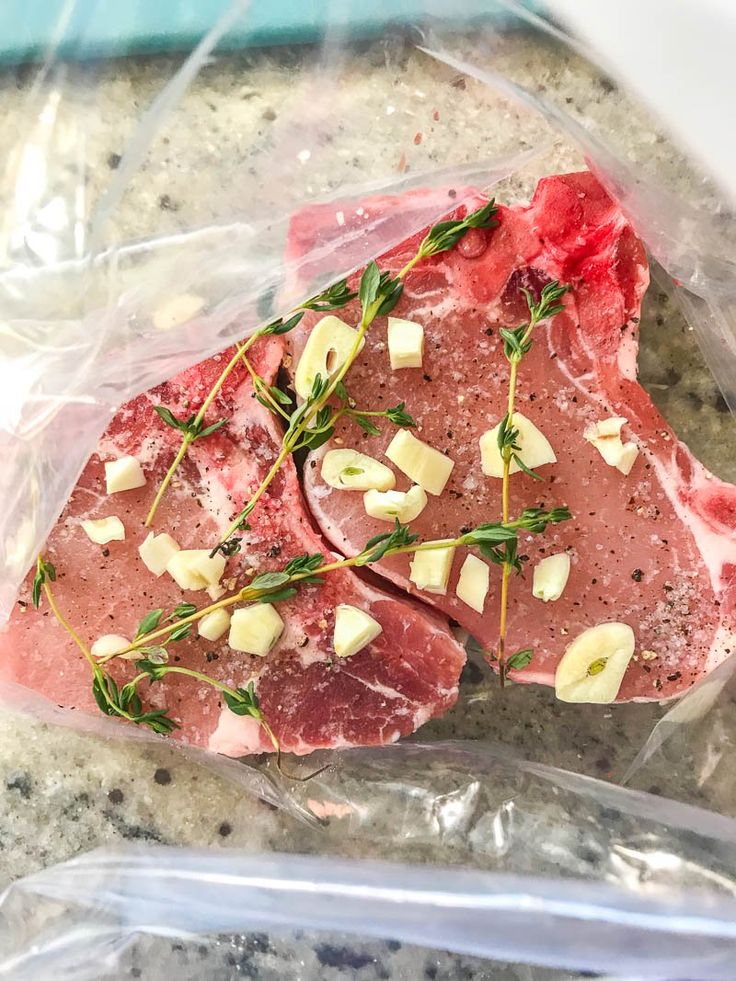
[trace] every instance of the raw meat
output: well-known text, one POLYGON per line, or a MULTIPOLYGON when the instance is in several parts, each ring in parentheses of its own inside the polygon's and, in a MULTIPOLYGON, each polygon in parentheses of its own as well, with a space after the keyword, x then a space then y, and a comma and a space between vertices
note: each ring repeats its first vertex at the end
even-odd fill
MULTIPOLYGON (((619 700, 664 698, 678 694, 723 660, 734 647, 734 599, 736 595, 736 489, 709 474, 677 439, 636 380, 639 312, 649 275, 644 250, 624 216, 589 172, 542 179, 529 207, 499 208, 497 229, 471 231, 454 250, 421 263, 408 277, 404 294, 393 315, 422 322, 426 338, 423 369, 389 370, 385 318, 375 321, 363 352, 346 378, 350 395, 364 408, 385 408, 404 400, 418 424, 417 435, 455 460, 452 476, 441 498, 434 497, 411 528, 425 538, 455 537, 463 527, 500 519, 502 481, 482 475, 477 439, 504 414, 509 370, 499 342, 498 326, 515 326, 527 319, 522 286, 537 289, 553 278, 573 286, 561 315, 538 330, 533 349, 521 364, 516 407, 543 431, 556 451, 558 464, 542 467, 543 484, 521 473, 511 477, 512 514, 529 505, 569 505, 575 519, 520 544, 532 567, 540 557, 567 549, 573 565, 566 591, 557 602, 544 603, 531 596, 531 575, 511 581, 508 651, 533 646, 534 660, 515 680, 551 684, 564 647, 583 629, 605 620, 623 620, 634 628, 638 648, 620 689, 619 700), (635 441, 641 451, 629 477, 607 465, 582 434, 587 424, 616 414, 628 418, 622 438, 635 441)), ((305 470, 307 499, 320 528, 337 548, 350 555, 387 524, 365 516, 361 494, 331 489, 320 478, 319 460, 331 444, 314 453, 305 470)), ((489 650, 498 642, 499 569, 491 569, 491 590, 480 616, 453 594, 463 559, 456 555, 447 596, 419 593, 408 580, 409 558, 398 556, 379 564, 377 572, 458 620, 489 650)), ((294 219, 294 239, 306 250, 333 220, 334 207, 310 210, 294 219)), ((350 421, 342 420, 337 435, 345 445, 379 457, 395 431, 385 423, 381 437, 367 437, 350 421)), ((398 269, 416 249, 420 234, 378 260, 381 268, 398 269)), ((362 201, 362 215, 372 215, 376 207, 401 209, 402 200, 362 201)), ((291 336, 295 362, 316 314, 291 336)), ((364 220, 345 208, 346 227, 364 220)), ((410 482, 397 471, 397 489, 407 489, 410 482)), ((347 322, 357 321, 356 307, 342 313, 347 322)))
MULTIPOLYGON (((171 646, 171 662, 202 671, 235 687, 254 679, 263 712, 284 750, 305 754, 316 748, 388 743, 452 706, 465 655, 439 616, 416 603, 399 600, 361 581, 350 570, 329 574, 324 585, 303 588, 295 599, 278 606, 287 626, 281 640, 265 659, 231 651, 226 635, 213 644, 194 637, 171 646), (360 653, 342 660, 332 654, 334 607, 347 602, 366 610, 383 625, 383 633, 360 653)), ((152 407, 162 402, 180 417, 197 410, 230 353, 200 364, 122 407, 90 460, 44 551, 59 573, 55 590, 60 606, 89 645, 100 635, 114 633, 131 638, 141 617, 152 608, 172 609, 178 602, 210 603, 203 592, 182 592, 166 573, 158 580, 143 565, 136 550, 146 533, 142 525, 155 491, 179 444, 178 433, 162 424, 152 407), (142 462, 149 483, 141 489, 107 496, 104 488, 103 460, 132 453, 142 462), (81 519, 118 515, 126 526, 126 541, 94 546, 80 526, 81 519)), ((231 417, 228 427, 192 446, 156 517, 156 532, 169 531, 183 548, 204 547, 216 540, 256 486, 276 454, 280 436, 270 414, 254 399, 250 381, 244 369, 232 375, 207 418, 231 417)), ((7 628, 0 635, 0 676, 35 689, 63 706, 95 712, 88 665, 43 603, 40 613, 30 605, 30 576, 7 628)), ((292 462, 288 460, 251 519, 252 527, 242 552, 229 560, 225 575, 232 590, 245 583, 244 570, 273 571, 301 552, 330 554, 309 522, 292 462)), ((145 681, 141 692, 145 705, 164 706, 182 726, 176 737, 233 756, 273 749, 256 720, 238 717, 223 706, 217 691, 193 679, 170 675, 149 689, 145 681)), ((271 339, 254 346, 254 359, 264 377, 273 380, 284 350, 280 339, 271 339)), ((135 670, 129 662, 117 662, 112 672, 117 679, 128 679, 135 670)))

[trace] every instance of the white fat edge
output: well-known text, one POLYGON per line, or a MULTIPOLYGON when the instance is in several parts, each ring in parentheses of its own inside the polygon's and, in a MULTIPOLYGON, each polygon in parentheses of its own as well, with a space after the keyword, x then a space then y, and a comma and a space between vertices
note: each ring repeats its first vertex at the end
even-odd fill
POLYGON ((320 479, 320 482, 315 482, 310 485, 309 492, 309 496, 317 500, 322 500, 331 496, 333 488, 320 479))
MULTIPOLYGON (((236 509, 230 492, 210 466, 210 474, 200 475, 202 481, 197 489, 198 497, 215 526, 218 532, 223 533, 228 529, 231 523, 229 517, 236 509)), ((248 540, 246 532, 243 539, 248 540)), ((182 481, 183 486, 189 482, 182 481)))
MULTIPOLYGON (((703 519, 683 503, 678 494, 678 490, 683 487, 683 480, 675 462, 674 448, 668 464, 649 448, 631 429, 630 441, 635 442, 640 451, 653 466, 659 478, 660 485, 678 517, 688 529, 693 537, 709 574, 713 591, 719 595, 721 591, 720 573, 724 562, 736 562, 736 540, 729 544, 723 536, 711 530, 703 519)), ((556 361, 565 377, 589 399, 597 403, 609 414, 615 413, 613 407, 600 395, 581 384, 584 378, 595 379, 593 374, 578 378, 570 372, 563 359, 558 357, 556 361)), ((689 454, 694 472, 702 479, 696 487, 691 481, 690 488, 696 490, 715 479, 675 436, 672 447, 683 449, 689 454)), ((550 353, 553 349, 549 342, 550 353)))
POLYGON ((218 753, 234 758, 261 750, 261 727, 259 722, 251 717, 235 715, 229 708, 223 707, 220 711, 218 722, 208 741, 208 750, 218 753))
MULTIPOLYGON (((348 740, 340 734, 336 733, 330 736, 329 744, 325 747, 317 746, 313 743, 301 739, 295 743, 290 743, 288 751, 296 755, 307 755, 320 748, 328 748, 332 751, 355 748, 357 744, 353 741, 348 740)), ((389 735, 382 738, 381 745, 386 745, 398 741, 401 734, 396 730, 389 735)))
POLYGON ((313 495, 315 500, 321 500, 330 496, 333 490, 337 490, 326 483, 321 476, 321 463, 326 453, 330 450, 336 448, 332 439, 308 454, 304 468, 304 478, 300 485, 309 503, 313 495), (311 467, 313 462, 315 466, 311 467))
MULTIPOLYGON (((365 688, 370 691, 380 695, 389 700, 407 702, 409 701, 406 695, 377 681, 371 682, 364 678, 362 678, 354 675, 343 666, 342 673, 359 683, 365 688)), ((345 658, 344 661, 349 662, 349 658, 345 658)))
POLYGON ((432 719, 434 704, 419 705, 413 712, 413 727, 415 731, 432 719))
POLYGON ((637 369, 639 345, 638 338, 636 332, 627 330, 621 339, 619 345, 617 359, 618 369, 623 378, 629 381, 637 381, 637 369))
POLYGON ((129 445, 120 445, 115 439, 106 435, 102 437, 98 444, 96 452, 101 459, 116 459, 122 456, 132 455, 141 465, 144 471, 150 473, 155 467, 162 452, 165 448, 160 438, 153 434, 148 434, 140 444, 136 446, 135 451, 131 452, 129 445))
MULTIPOLYGON (((685 486, 681 473, 676 463, 674 449, 668 461, 659 458, 657 454, 645 449, 645 454, 656 470, 663 488, 677 516, 689 530, 709 574, 713 591, 719 596, 722 590, 721 579, 722 567, 728 563, 736 563, 736 536, 730 540, 724 534, 713 530, 703 518, 681 500, 678 491, 685 486)), ((680 448, 688 452, 693 470, 693 478, 687 484, 688 490, 696 495, 704 488, 713 486, 714 477, 692 456, 683 444, 679 444, 680 448)), ((678 446, 675 440, 674 447, 678 446)))
POLYGON ((723 624, 720 624, 713 637, 710 650, 707 657, 703 673, 706 674, 715 669, 727 659, 736 653, 736 631, 723 624))
MULTIPOLYGON (((459 305, 457 299, 446 287, 428 293, 416 294, 407 292, 407 296, 412 300, 411 320, 421 322, 424 316, 434 322, 440 322, 445 315, 458 311, 459 305)), ((437 329, 438 336, 442 333, 441 329, 437 329)))

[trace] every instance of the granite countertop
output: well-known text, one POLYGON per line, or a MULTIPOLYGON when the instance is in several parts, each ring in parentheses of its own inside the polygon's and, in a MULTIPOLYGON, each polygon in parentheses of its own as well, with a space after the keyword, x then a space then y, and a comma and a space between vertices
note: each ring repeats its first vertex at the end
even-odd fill
MULTIPOLYGON (((320 832, 298 823, 165 743, 113 742, 5 712, 0 719, 0 885, 98 845, 148 842, 265 851, 321 851, 320 832)), ((349 117, 336 126, 307 119, 304 126, 327 126, 308 168, 289 163, 287 197, 319 196, 340 186, 349 165, 353 181, 513 153, 548 140, 546 152, 498 190, 505 199, 524 197, 539 174, 582 166, 580 155, 534 117, 430 61, 402 40, 366 45, 335 67, 340 79, 339 99, 352 98, 372 120, 371 137, 349 117)), ((252 162, 255 147, 285 139, 281 124, 308 91, 318 54, 291 49, 268 53, 227 56, 206 66, 159 135, 111 220, 110 238, 119 241, 172 232, 246 210, 262 176, 252 162)), ((531 977, 527 970, 384 941, 296 934, 277 936, 253 933, 192 941, 144 937, 123 954, 121 976, 196 978, 476 978, 531 977)), ((495 739, 531 759, 610 779, 620 777, 663 709, 656 705, 624 705, 604 711, 595 706, 563 706, 547 688, 513 687, 503 696, 473 661, 464 672, 463 696, 455 711, 423 728, 421 738, 495 739)), ((667 418, 708 467, 724 478, 736 479, 733 421, 701 357, 693 333, 666 295, 653 286, 647 297, 641 325, 640 377, 667 418)), ((70 74, 68 104, 58 111, 84 120, 83 186, 88 213, 117 170, 135 119, 178 64, 173 58, 149 58, 89 66, 70 74)), ((535 44, 522 33, 507 37, 496 63, 521 83, 564 104, 570 113, 616 131, 634 163, 639 153, 661 161, 662 179, 676 187, 682 176, 666 143, 649 132, 645 142, 616 86, 555 46, 535 44)), ((0 79, 7 151, 20 124, 31 79, 28 72, 7 72, 0 79)), ((684 772, 651 789, 710 804, 708 785, 698 791, 684 772)), ((73 253, 73 233, 60 232, 60 258, 73 253)), ((718 800, 720 808, 735 812, 736 801, 718 800)), ((60 163, 54 179, 68 182, 60 163)), ((78 146, 65 150, 79 162, 78 146)))

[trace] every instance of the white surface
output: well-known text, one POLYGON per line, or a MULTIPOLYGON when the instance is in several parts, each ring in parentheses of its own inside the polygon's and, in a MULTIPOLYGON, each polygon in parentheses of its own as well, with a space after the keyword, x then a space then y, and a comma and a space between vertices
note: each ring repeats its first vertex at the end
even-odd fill
POLYGON ((616 3, 582 3, 578 0, 547 0, 547 9, 562 20, 579 38, 591 47, 602 65, 633 88, 657 113, 683 146, 689 150, 736 201, 736 135, 734 97, 736 90, 736 3, 732 0, 682 0, 666 4, 659 0, 620 0, 616 3))

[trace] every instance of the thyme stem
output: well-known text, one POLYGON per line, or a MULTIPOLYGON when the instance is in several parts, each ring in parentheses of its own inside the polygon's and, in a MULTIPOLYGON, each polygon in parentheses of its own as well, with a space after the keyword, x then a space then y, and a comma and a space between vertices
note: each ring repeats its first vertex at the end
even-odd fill
POLYGON ((288 422, 290 418, 289 414, 278 403, 271 394, 268 387, 260 376, 255 370, 243 351, 242 353, 242 360, 252 379, 255 393, 265 399, 268 403, 271 409, 288 422))
POLYGON ((53 594, 48 582, 45 582, 42 588, 50 608, 56 619, 69 636, 70 636, 85 658, 93 669, 97 668, 97 663, 75 629, 74 629, 60 609, 53 594))
POLYGON ((421 260, 452 248, 470 228, 491 228, 497 225, 495 204, 493 200, 460 220, 441 222, 432 227, 420 244, 415 255, 403 266, 392 281, 388 273, 380 274, 374 261, 368 264, 361 279, 360 297, 362 310, 360 323, 352 349, 339 369, 299 418, 297 425, 287 430, 282 442, 282 448, 275 462, 253 495, 212 551, 212 556, 240 529, 288 456, 303 444, 301 440, 312 421, 325 406, 342 382, 358 354, 368 328, 379 314, 390 312, 400 297, 404 278, 421 260), (372 287, 364 297, 363 286, 372 280, 372 287))
MULTIPOLYGON (((48 580, 44 577, 42 584, 43 593, 56 620, 71 638, 91 667, 94 679, 98 682, 98 689, 113 714, 118 715, 130 721, 135 722, 135 717, 124 709, 111 698, 106 681, 106 675, 85 644, 78 633, 60 609, 48 580)), ((43 556, 39 556, 37 560, 37 569, 40 574, 44 566, 43 556)), ((147 675, 143 674, 137 677, 136 682, 147 675)))
MULTIPOLYGON (((114 653, 101 657, 97 663, 101 664, 144 647, 153 646, 155 642, 187 624, 192 624, 216 610, 230 607, 238 603, 254 602, 300 581, 336 571, 366 564, 366 557, 372 550, 368 548, 351 557, 322 564, 314 569, 292 575, 277 586, 262 589, 245 586, 238 591, 169 624, 135 639, 129 646, 114 653)), ((428 551, 470 544, 466 534, 449 541, 413 542, 407 545, 401 545, 387 549, 381 558, 418 551, 428 551)), ((501 527, 512 531, 524 526, 524 518, 511 521, 501 527)))
POLYGON ((313 403, 294 428, 287 430, 282 441, 282 447, 276 459, 256 490, 240 513, 232 522, 213 550, 212 554, 237 531, 268 488, 284 462, 294 451, 306 430, 319 411, 329 400, 337 387, 346 375, 359 351, 368 328, 377 314, 381 302, 377 300, 363 311, 356 338, 347 358, 333 377, 320 397, 313 403))
MULTIPOLYGON (((236 352, 224 368, 196 415, 194 421, 194 431, 203 422, 207 412, 222 388, 225 382, 239 361, 262 334, 257 331, 241 345, 237 345, 236 352)), ((183 435, 182 443, 158 490, 144 523, 144 527, 150 527, 163 497, 167 490, 179 466, 195 438, 190 431, 183 435)))
POLYGON ((161 500, 189 446, 197 438, 207 412, 238 362, 259 338, 271 335, 279 335, 289 332, 300 321, 306 309, 321 310, 331 310, 340 308, 352 300, 355 294, 348 291, 346 280, 340 280, 329 287, 317 296, 309 298, 296 306, 289 313, 285 322, 282 317, 259 328, 243 344, 236 344, 236 352, 224 368, 190 425, 191 432, 185 432, 181 448, 169 469, 159 490, 144 523, 146 527, 151 525, 161 500))
MULTIPOLYGON (((513 421, 519 364, 531 348, 534 329, 540 322, 553 316, 563 309, 557 302, 569 288, 555 281, 547 284, 542 290, 539 301, 535 301, 531 293, 524 289, 529 311, 529 322, 514 330, 502 329, 500 333, 504 341, 504 352, 510 366, 506 416, 502 425, 501 454, 503 463, 502 478, 502 523, 508 525, 510 512, 510 465, 519 452, 513 421)), ((507 668, 506 648, 509 588, 510 576, 515 567, 507 548, 502 566, 502 577, 500 599, 499 634, 497 652, 500 686, 505 687, 507 668)))

